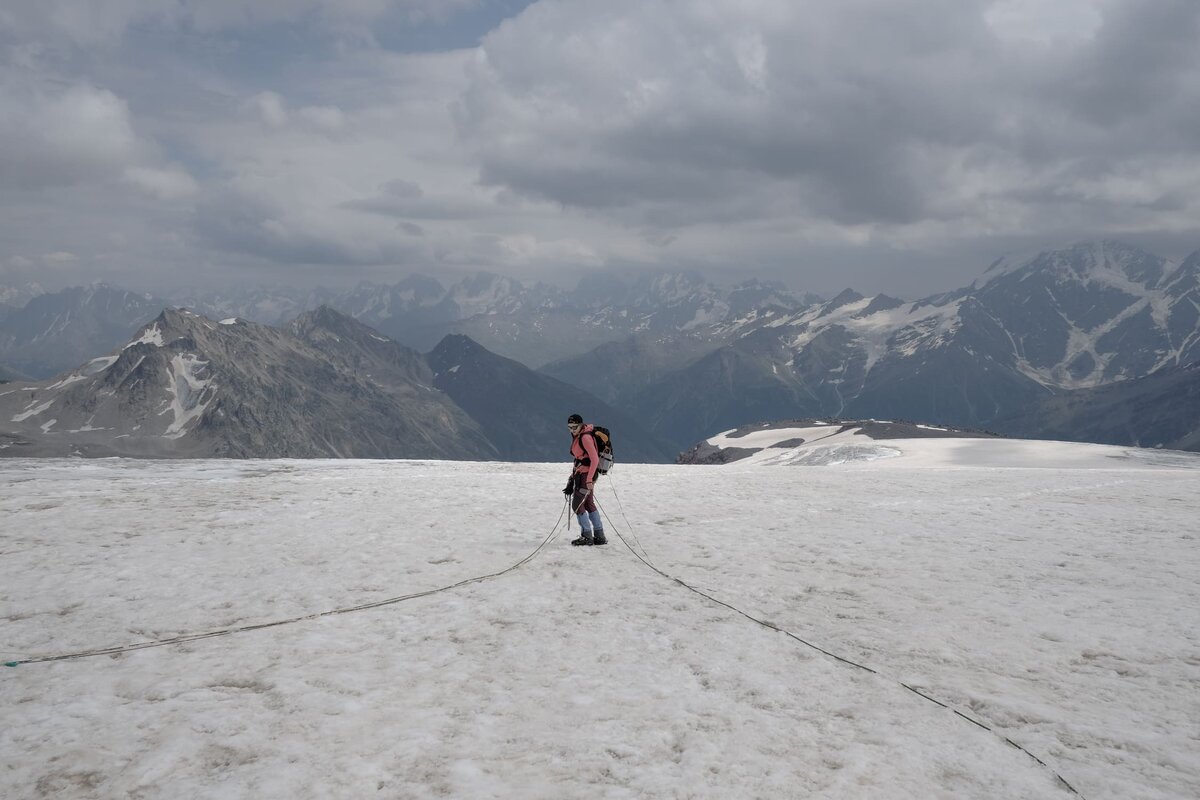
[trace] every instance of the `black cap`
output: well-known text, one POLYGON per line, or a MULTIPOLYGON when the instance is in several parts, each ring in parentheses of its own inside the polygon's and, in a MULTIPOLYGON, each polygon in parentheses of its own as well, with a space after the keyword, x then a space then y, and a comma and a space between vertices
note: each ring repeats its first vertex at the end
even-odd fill
POLYGON ((567 419, 568 424, 583 424, 583 418, 578 414, 571 414, 567 419))

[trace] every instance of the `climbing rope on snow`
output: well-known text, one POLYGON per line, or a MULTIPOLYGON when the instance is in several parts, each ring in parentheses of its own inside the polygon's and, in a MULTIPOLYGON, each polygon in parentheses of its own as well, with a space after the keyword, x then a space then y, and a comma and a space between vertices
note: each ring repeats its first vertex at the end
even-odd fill
POLYGON ((29 664, 71 660, 104 655, 113 655, 145 649, 192 642, 200 640, 265 629, 386 606, 459 588, 466 585, 500 577, 517 569, 532 560, 559 532, 559 526, 569 506, 569 500, 564 500, 563 509, 550 532, 535 549, 519 561, 500 571, 465 579, 450 585, 390 598, 285 619, 178 636, 90 650, 54 655, 40 656, 6 662, 4 666, 13 667, 29 664))
POLYGON ((614 497, 617 501, 618 507, 622 517, 625 522, 628 531, 641 551, 643 555, 647 555, 645 549, 641 544, 637 537, 629 520, 625 513, 623 506, 616 488, 616 483, 610 479, 609 484, 612 489, 614 497))
MULTIPOLYGON (((809 641, 790 631, 762 618, 757 617, 694 586, 662 570, 632 547, 622 534, 612 526, 611 521, 603 507, 597 501, 597 505, 609 526, 608 530, 615 534, 632 554, 648 568, 662 577, 765 628, 778 632, 806 646, 842 663, 894 682, 910 692, 938 706, 991 733, 1024 754, 1047 770, 1071 793, 1082 798, 1082 794, 1055 769, 1025 747, 981 721, 915 687, 894 678, 888 678, 870 667, 832 652, 809 641)), ((631 525, 629 531, 633 535, 631 525)))

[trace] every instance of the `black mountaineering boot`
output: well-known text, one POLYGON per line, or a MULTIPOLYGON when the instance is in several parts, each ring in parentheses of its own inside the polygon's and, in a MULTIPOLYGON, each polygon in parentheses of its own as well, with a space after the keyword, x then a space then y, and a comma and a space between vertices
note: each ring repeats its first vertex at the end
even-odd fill
POLYGON ((593 543, 596 545, 607 545, 607 540, 603 529, 595 529, 593 532, 594 538, 593 543))
POLYGON ((589 546, 593 545, 593 539, 591 531, 583 531, 579 537, 571 541, 571 545, 576 546, 589 546))

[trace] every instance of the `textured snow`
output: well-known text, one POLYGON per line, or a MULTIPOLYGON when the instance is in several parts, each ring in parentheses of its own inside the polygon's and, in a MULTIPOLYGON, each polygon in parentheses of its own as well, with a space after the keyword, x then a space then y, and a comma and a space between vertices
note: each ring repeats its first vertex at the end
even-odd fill
MULTIPOLYGON (((893 459, 906 466, 937 467, 987 466, 1000 468, 1051 469, 1096 469, 1174 466, 1200 468, 1200 455, 1184 452, 1151 450, 1110 445, 999 438, 926 438, 874 440, 860 433, 860 428, 837 423, 807 427, 769 428, 734 437, 736 429, 708 438, 707 443, 718 447, 757 450, 753 454, 734 462, 739 465, 786 466, 825 466, 893 459)), ((917 425, 930 430, 943 430, 930 426, 917 425)))
MULTIPOLYGON (((902 457, 816 469, 772 469, 746 462, 716 467, 622 465, 598 485, 613 545, 572 549, 561 534, 536 559, 506 576, 385 607, 122 655, 0 668, 0 797, 111 797, 932 798, 1071 798, 1049 771, 1000 739, 1000 733, 1030 749, 1092 800, 1200 797, 1200 595, 1195 521, 1200 514, 1195 456, 1144 451, 1068 453, 1080 446, 1040 442, 1041 469, 968 463, 986 452, 945 440, 884 441, 902 457), (879 671, 877 675, 846 665, 695 595, 648 570, 616 539, 619 532, 667 572, 816 645, 879 671), (900 687, 901 680, 997 728, 992 734, 900 687)), ((19 659, 282 619, 434 588, 503 569, 529 554, 555 526, 567 465, 330 461, 309 462, 10 460, 0 466, 0 604, 5 616, 0 658, 19 659)))
POLYGON ((867 443, 841 443, 789 449, 783 452, 773 451, 764 451, 756 461, 766 466, 833 466, 856 462, 868 462, 882 459, 899 457, 903 455, 902 451, 894 447, 867 443))
POLYGON ((220 320, 219 324, 224 325, 234 325, 239 323, 239 319, 236 317, 232 317, 220 320))

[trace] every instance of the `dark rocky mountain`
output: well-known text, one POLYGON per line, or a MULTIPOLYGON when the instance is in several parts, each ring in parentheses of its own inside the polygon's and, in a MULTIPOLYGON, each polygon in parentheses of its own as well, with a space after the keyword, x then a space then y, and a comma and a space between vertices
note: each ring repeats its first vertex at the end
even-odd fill
POLYGON ((101 284, 77 287, 33 297, 21 308, 12 310, 0 317, 0 360, 20 372, 36 378, 46 378, 81 363, 97 353, 117 346, 128 339, 132 333, 156 316, 163 304, 150 297, 101 284))
POLYGON ((1200 451, 1200 362, 1186 365, 1164 367, 1145 377, 1084 389, 1073 390, 1046 398, 1011 418, 998 421, 997 426, 1011 433, 1032 438, 1078 440, 1108 444, 1200 451))
POLYGON ((230 317, 218 322, 186 310, 166 309, 120 349, 49 381, 9 383, 0 390, 0 456, 53 455, 168 457, 341 457, 484 459, 566 461, 566 415, 577 411, 615 430, 620 461, 669 462, 676 452, 637 423, 586 392, 537 373, 518 363, 491 353, 461 334, 445 338, 427 358, 346 315, 324 306, 303 314, 282 329, 230 317))
POLYGON ((231 318, 219 323, 187 311, 167 309, 123 347, 51 382, 9 384, 0 396, 0 451, 5 455, 112 455, 188 457, 342 457, 495 458, 496 452, 473 421, 430 383, 431 373, 420 357, 336 312, 323 308, 297 319, 289 331, 231 318))
POLYGON ((869 298, 848 290, 819 307, 777 316, 764 311, 704 328, 702 341, 717 346, 705 354, 695 331, 689 344, 672 337, 598 349, 578 359, 549 366, 546 371, 573 381, 590 361, 616 377, 609 400, 649 421, 653 429, 681 448, 718 430, 763 419, 806 416, 907 418, 975 428, 988 427, 1053 394, 1143 376, 1167 366, 1200 361, 1200 252, 1178 265, 1120 243, 1101 241, 1050 252, 1012 264, 1000 262, 969 287, 909 304, 883 295, 869 298), (676 355, 677 367, 663 371, 676 355))
POLYGON ((425 393, 433 384, 433 374, 427 362, 421 354, 388 338, 361 322, 324 305, 295 318, 287 327, 293 334, 358 377, 384 388, 398 388, 406 391, 418 386, 425 393))
POLYGON ((448 395, 480 424, 503 458, 522 461, 558 461, 566 459, 570 440, 565 426, 567 415, 578 412, 588 421, 610 428, 614 436, 614 448, 618 462, 669 462, 675 458, 675 449, 645 429, 636 418, 612 408, 588 392, 536 372, 515 361, 490 352, 466 336, 452 335, 445 338, 427 357, 434 372, 434 386, 448 395))

